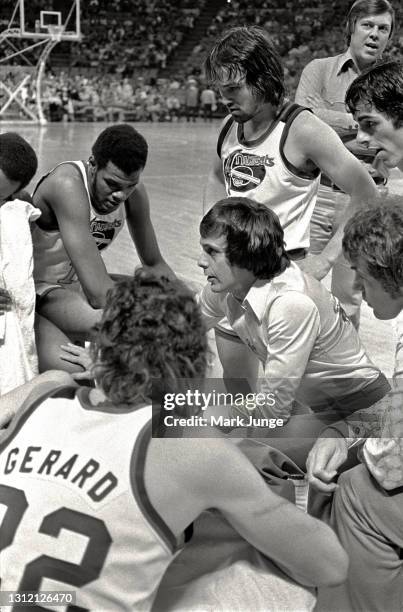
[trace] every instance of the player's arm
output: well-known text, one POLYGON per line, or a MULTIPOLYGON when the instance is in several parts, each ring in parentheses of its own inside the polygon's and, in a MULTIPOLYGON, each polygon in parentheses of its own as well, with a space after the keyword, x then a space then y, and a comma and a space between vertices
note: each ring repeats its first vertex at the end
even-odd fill
POLYGON ((155 233, 150 216, 150 210, 149 199, 144 185, 140 182, 129 197, 125 204, 127 220, 129 231, 136 248, 139 257, 144 267, 150 268, 155 274, 166 276, 170 278, 175 278, 175 274, 165 261, 160 251, 155 233))
POLYGON ((349 208, 346 212, 344 223, 340 226, 319 257, 323 261, 327 262, 328 267, 332 265, 337 257, 341 252, 341 243, 345 223, 352 214, 366 203, 377 200, 379 196, 375 183, 369 174, 362 165, 344 145, 333 129, 310 113, 303 113, 295 119, 294 143, 298 151, 329 177, 338 187, 351 196, 351 202, 349 208))
POLYGON ((309 482, 316 488, 325 492, 332 492, 337 486, 334 479, 341 465, 345 462, 349 448, 363 443, 366 438, 375 438, 399 436, 402 429, 400 394, 389 393, 368 408, 357 410, 343 419, 324 428, 311 450, 307 460, 307 474, 309 482))
POLYGON ((347 567, 347 557, 334 533, 328 526, 304 513, 287 500, 274 493, 267 485, 249 460, 231 442, 219 439, 174 439, 152 440, 146 466, 146 486, 152 503, 173 531, 177 535, 205 509, 216 508, 222 512, 236 530, 243 537, 297 581, 307 586, 334 585, 341 583, 345 578, 347 567), (154 461, 156 451, 164 464, 164 474, 165 492, 158 477, 158 462, 154 461))
POLYGON ((47 391, 51 391, 61 385, 67 385, 76 386, 76 384, 70 375, 66 372, 55 370, 48 370, 22 385, 19 386, 0 397, 0 429, 5 427, 15 416, 29 398, 31 404, 47 391))
POLYGON ((301 105, 312 109, 315 115, 332 127, 347 130, 352 129, 356 122, 351 114, 346 112, 333 110, 329 106, 329 102, 322 96, 322 85, 323 81, 322 74, 323 69, 319 60, 313 60, 303 69, 295 96, 295 102, 301 105))
POLYGON ((271 392, 275 394, 275 405, 269 408, 271 416, 284 419, 285 423, 289 419, 296 393, 305 372, 309 357, 320 329, 320 320, 318 311, 314 303, 308 296, 294 292, 288 292, 276 300, 271 307, 267 333, 268 343, 268 355, 264 370, 264 379, 271 392))
POLYGON ((362 165, 346 148, 339 137, 332 128, 310 113, 305 112, 297 117, 293 125, 294 129, 294 143, 306 159, 310 161, 331 179, 338 187, 358 201, 365 202, 378 197, 378 193, 374 182, 362 165))
MULTIPOLYGON (((282 419, 285 425, 290 418, 295 397, 297 390, 304 375, 311 351, 319 332, 320 324, 319 314, 315 305, 309 297, 295 292, 288 292, 277 299, 271 307, 267 330, 267 358, 264 370, 264 378, 259 380, 259 390, 264 393, 268 388, 275 397, 275 402, 265 406, 259 405, 255 408, 255 416, 282 419)), ((246 411, 245 415, 250 415, 251 411, 238 406, 232 408, 235 413, 246 411)), ((287 429, 282 426, 282 434, 287 429)))
POLYGON ((106 270, 105 265, 90 231, 90 222, 88 204, 88 196, 80 178, 64 172, 56 172, 46 180, 46 189, 41 190, 41 197, 51 209, 56 217, 64 247, 72 263, 87 299, 92 308, 96 309, 104 307, 107 290, 113 286, 113 282, 106 270))

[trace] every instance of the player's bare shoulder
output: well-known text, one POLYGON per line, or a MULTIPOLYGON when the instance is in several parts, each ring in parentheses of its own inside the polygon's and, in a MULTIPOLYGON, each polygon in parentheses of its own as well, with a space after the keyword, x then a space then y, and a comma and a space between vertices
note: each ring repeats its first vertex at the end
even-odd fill
POLYGON ((314 115, 310 110, 306 109, 301 111, 294 119, 290 126, 284 146, 284 152, 287 159, 297 168, 302 171, 309 172, 313 172, 317 166, 311 160, 312 151, 316 149, 316 144, 321 136, 321 129, 323 125, 327 127, 323 122, 314 115))
POLYGON ((69 208, 71 209, 73 203, 75 214, 81 210, 87 214, 88 208, 88 197, 87 192, 80 169, 75 163, 66 162, 56 166, 53 170, 40 181, 33 195, 34 205, 38 207, 43 212, 38 225, 49 230, 58 228, 57 218, 60 213, 69 208))
POLYGON ((299 168, 304 171, 313 172, 318 166, 318 160, 324 151, 329 152, 341 142, 339 138, 333 129, 307 109, 298 114, 290 127, 286 143, 284 150, 287 158, 299 168))
POLYGON ((308 109, 307 109, 300 112, 295 118, 291 126, 288 138, 295 139, 296 142, 304 142, 308 139, 313 138, 317 139, 319 137, 322 126, 326 124, 308 109))

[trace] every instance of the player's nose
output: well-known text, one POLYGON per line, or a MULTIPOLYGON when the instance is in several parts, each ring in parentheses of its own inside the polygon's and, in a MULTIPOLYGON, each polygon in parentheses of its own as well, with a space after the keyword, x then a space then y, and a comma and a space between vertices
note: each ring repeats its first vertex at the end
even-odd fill
POLYGON ((227 95, 221 94, 221 98, 222 102, 224 105, 229 106, 231 103, 231 99, 227 95))
POLYGON ((112 198, 115 203, 119 203, 124 201, 127 197, 127 196, 124 190, 120 190, 112 193, 112 198))
POLYGON ((198 260, 197 261, 198 266, 202 268, 202 269, 206 269, 208 267, 208 263, 204 252, 202 251, 199 256, 198 260))
POLYGON ((356 137, 356 142, 361 145, 365 147, 369 147, 370 145, 370 138, 368 134, 359 127, 358 128, 358 129, 356 137))

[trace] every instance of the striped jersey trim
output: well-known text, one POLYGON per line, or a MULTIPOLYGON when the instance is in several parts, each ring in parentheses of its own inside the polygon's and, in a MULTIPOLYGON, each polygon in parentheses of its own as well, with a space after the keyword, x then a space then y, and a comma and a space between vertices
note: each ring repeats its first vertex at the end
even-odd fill
POLYGON ((281 136, 280 145, 280 154, 284 164, 288 170, 298 177, 310 180, 318 177, 320 173, 320 169, 318 168, 311 173, 302 171, 292 164, 286 157, 284 151, 284 146, 291 126, 296 117, 302 112, 305 111, 312 112, 310 109, 296 104, 292 104, 281 113, 280 118, 285 124, 283 132, 281 136))
POLYGON ((151 438, 151 421, 147 421, 138 435, 132 454, 130 469, 130 475, 132 490, 137 503, 146 518, 152 527, 173 554, 183 546, 156 510, 152 504, 147 493, 144 480, 145 464, 148 448, 151 438))
POLYGON ((28 396, 19 409, 11 423, 7 429, 5 434, 0 443, 0 453, 12 441, 32 414, 38 407, 41 403, 50 398, 58 398, 73 399, 77 391, 77 387, 66 385, 58 385, 57 388, 49 389, 49 383, 43 383, 47 390, 40 394, 36 399, 32 399, 32 393, 28 396))

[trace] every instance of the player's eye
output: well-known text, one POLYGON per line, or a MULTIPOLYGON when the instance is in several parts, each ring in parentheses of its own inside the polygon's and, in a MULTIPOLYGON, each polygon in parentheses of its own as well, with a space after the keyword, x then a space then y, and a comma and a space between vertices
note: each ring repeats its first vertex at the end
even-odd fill
POLYGON ((105 182, 109 188, 113 191, 119 191, 121 190, 120 186, 107 180, 105 182))

